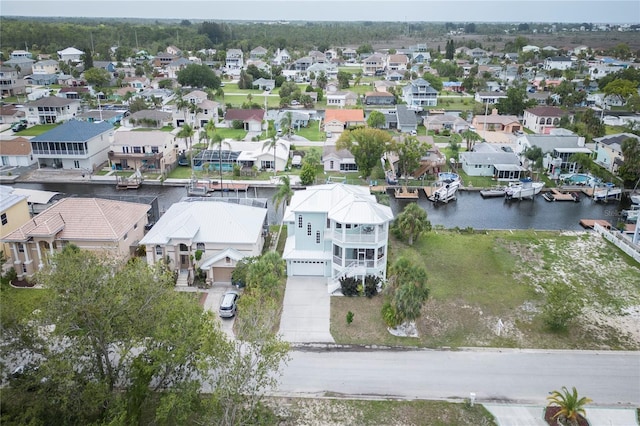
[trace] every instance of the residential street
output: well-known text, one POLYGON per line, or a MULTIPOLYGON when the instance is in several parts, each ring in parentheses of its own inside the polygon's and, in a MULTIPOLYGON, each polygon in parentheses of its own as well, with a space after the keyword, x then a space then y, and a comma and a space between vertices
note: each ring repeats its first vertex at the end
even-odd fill
POLYGON ((617 406, 622 405, 640 405, 640 352, 505 350, 481 350, 455 351, 417 350, 400 351, 374 350, 326 350, 293 351, 291 360, 284 371, 278 393, 305 396, 321 395, 328 392, 346 395, 373 397, 379 396, 412 399, 468 399, 471 392, 475 393, 478 402, 497 402, 513 404, 546 404, 545 398, 551 390, 575 386, 580 394, 594 400, 593 405, 617 406))

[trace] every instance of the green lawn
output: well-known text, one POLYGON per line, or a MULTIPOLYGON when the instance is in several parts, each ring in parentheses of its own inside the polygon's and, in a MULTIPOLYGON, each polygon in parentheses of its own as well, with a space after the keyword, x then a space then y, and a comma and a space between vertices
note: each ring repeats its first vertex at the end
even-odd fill
POLYGON ((58 126, 60 124, 43 124, 41 125, 36 125, 16 133, 16 135, 21 136, 37 136, 42 134, 58 126))
MULTIPOLYGON (((228 95, 226 94, 222 97, 216 97, 215 100, 223 104, 231 104, 233 107, 238 108, 244 103, 249 101, 246 95, 228 95)), ((267 96, 267 104, 269 108, 279 108, 280 102, 280 96, 267 96)), ((253 95, 251 102, 259 105, 264 108, 264 96, 258 95, 253 95)))
POLYGON ((304 127, 299 130, 295 130, 295 134, 305 138, 311 141, 317 141, 321 142, 325 141, 326 137, 325 132, 319 129, 319 124, 317 120, 310 120, 308 127, 304 127))
POLYGON ((436 229, 423 236, 411 247, 392 238, 390 242, 390 265, 402 255, 427 269, 430 296, 417 323, 419 338, 404 338, 391 336, 381 318, 383 297, 365 298, 331 297, 331 331, 337 343, 449 347, 472 346, 569 349, 638 349, 638 343, 611 324, 625 324, 625 309, 640 303, 640 266, 609 243, 590 234, 566 235, 555 232, 528 231, 472 233, 467 230, 461 231, 436 229), (585 301, 584 314, 571 323, 565 332, 551 332, 545 326, 541 315, 545 292, 559 281, 573 286, 577 298, 585 301), (506 327, 499 337, 494 330, 499 318, 506 327), (348 311, 355 312, 353 324, 347 326, 345 318, 348 311))
POLYGON ((174 127, 170 126, 164 126, 160 128, 142 127, 138 127, 131 130, 134 131, 155 131, 157 130, 166 132, 170 132, 174 130, 174 127))
POLYGON ((473 109, 477 102, 472 98, 459 98, 444 98, 438 99, 438 105, 434 107, 426 107, 429 109, 434 109, 457 110, 473 110, 473 109))
POLYGON ((247 131, 243 129, 223 128, 217 128, 216 131, 217 134, 224 139, 228 139, 241 140, 247 135, 247 131))
POLYGON ((15 288, 3 283, 0 289, 0 298, 3 308, 0 312, 0 316, 3 329, 11 324, 15 321, 20 321, 30 316, 35 310, 39 308, 47 301, 48 297, 49 291, 45 289, 31 289, 15 288))

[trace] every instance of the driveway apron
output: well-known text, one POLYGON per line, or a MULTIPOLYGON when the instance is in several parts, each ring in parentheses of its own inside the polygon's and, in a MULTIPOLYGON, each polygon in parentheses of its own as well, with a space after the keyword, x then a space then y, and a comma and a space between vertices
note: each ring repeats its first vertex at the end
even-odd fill
POLYGON ((330 333, 330 297, 327 290, 327 279, 322 277, 289 277, 287 281, 279 332, 284 340, 293 343, 335 343, 330 333))

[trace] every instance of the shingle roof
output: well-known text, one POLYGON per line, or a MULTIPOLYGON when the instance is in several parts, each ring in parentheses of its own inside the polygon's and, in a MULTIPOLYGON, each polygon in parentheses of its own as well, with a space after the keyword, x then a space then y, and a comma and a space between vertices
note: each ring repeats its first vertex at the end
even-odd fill
POLYGON ((96 136, 109 131, 114 127, 108 122, 93 123, 75 120, 70 120, 56 127, 49 131, 35 137, 31 139, 31 142, 38 142, 42 141, 51 142, 84 142, 96 136))
POLYGON ((396 113, 398 117, 398 126, 403 127, 407 126, 409 127, 413 126, 413 127, 417 126, 417 120, 415 112, 408 110, 407 105, 396 105, 396 113))
POLYGON ((103 199, 95 198, 64 198, 39 214, 24 225, 7 235, 4 239, 14 241, 24 241, 30 237, 55 235, 59 238, 70 241, 76 240, 91 240, 118 241, 137 223, 146 216, 150 208, 148 204, 143 204, 103 199))
POLYGON ((163 121, 168 120, 172 118, 172 114, 168 112, 161 111, 155 110, 141 110, 129 115, 129 119, 139 120, 137 119, 150 119, 154 120, 163 121))
POLYGON ((227 109, 225 116, 225 120, 237 120, 246 121, 251 120, 258 121, 262 121, 264 117, 264 110, 260 109, 227 109))
POLYGON ((184 201, 172 204, 160 219, 140 242, 140 244, 166 244, 175 238, 190 238, 194 242, 240 244, 251 244, 256 243, 262 231, 263 224, 267 213, 267 209, 217 201, 184 201))
POLYGON ((565 115, 565 111, 557 107, 549 106, 540 106, 538 107, 530 108, 525 110, 525 111, 537 116, 554 117, 561 117, 565 115))
POLYGON ((31 146, 29 140, 23 137, 17 137, 17 138, 6 140, 0 140, 0 154, 3 156, 23 156, 31 154, 31 146))
POLYGON ((61 97, 55 96, 46 96, 35 101, 29 102, 25 105, 28 107, 62 107, 70 105, 75 103, 79 105, 79 100, 73 99, 69 99, 61 97))
POLYGON ((618 144, 618 149, 621 150, 622 143, 627 139, 631 138, 640 141, 640 137, 636 135, 628 133, 619 133, 617 134, 609 135, 594 139, 595 142, 598 142, 609 146, 618 144))

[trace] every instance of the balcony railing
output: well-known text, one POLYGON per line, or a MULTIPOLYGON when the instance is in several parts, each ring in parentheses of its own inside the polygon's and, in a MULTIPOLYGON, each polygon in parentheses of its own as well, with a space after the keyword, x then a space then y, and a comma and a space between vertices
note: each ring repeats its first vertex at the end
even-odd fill
POLYGON ((335 231, 326 231, 325 237, 337 242, 346 243, 374 243, 387 240, 387 232, 378 232, 377 237, 375 232, 367 233, 360 232, 356 233, 347 232, 343 234, 341 230, 335 231))
POLYGON ((34 149, 32 154, 39 155, 52 155, 75 156, 84 156, 88 154, 85 151, 81 150, 52 150, 34 149))
POLYGON ((158 160, 163 158, 163 153, 126 153, 110 151, 108 154, 108 158, 111 160, 118 159, 151 159, 158 160))
POLYGON ((344 265, 342 262, 342 257, 333 255, 333 262, 334 266, 341 267, 348 266, 353 267, 375 268, 386 263, 386 256, 383 256, 377 259, 371 259, 361 260, 350 258, 344 259, 344 265), (376 261, 377 263, 378 266, 376 266, 376 261))

